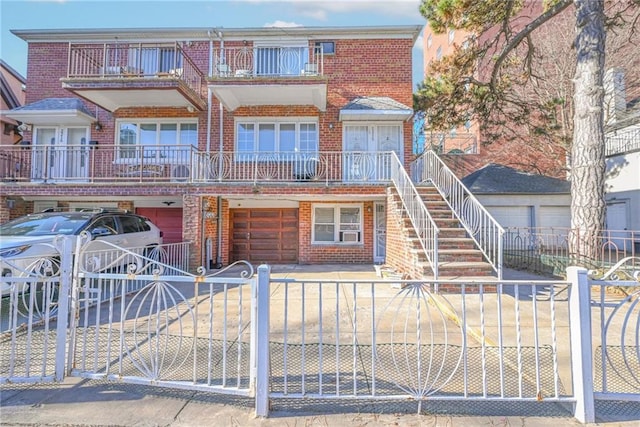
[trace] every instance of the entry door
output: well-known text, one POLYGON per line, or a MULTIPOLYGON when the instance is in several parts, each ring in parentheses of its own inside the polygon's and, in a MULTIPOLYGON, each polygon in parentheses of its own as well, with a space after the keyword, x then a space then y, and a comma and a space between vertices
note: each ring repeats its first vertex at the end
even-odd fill
POLYGON ((344 166, 343 175, 345 181, 367 181, 390 180, 391 160, 387 153, 393 151, 402 159, 402 145, 401 126, 393 124, 375 125, 344 125, 344 166))
POLYGON ((375 203, 374 232, 374 262, 379 263, 384 263, 386 255, 386 211, 384 203, 375 203))
POLYGON ((632 243, 624 239, 629 237, 630 233, 626 231, 627 229, 627 203, 623 201, 624 202, 612 203, 606 205, 606 227, 609 239, 615 245, 618 250, 631 250, 630 244, 632 243))
POLYGON ((86 181, 88 176, 89 156, 89 149, 87 142, 89 131, 87 127, 40 127, 35 129, 35 143, 32 156, 32 179, 43 180, 64 181, 68 180, 79 181, 86 181))

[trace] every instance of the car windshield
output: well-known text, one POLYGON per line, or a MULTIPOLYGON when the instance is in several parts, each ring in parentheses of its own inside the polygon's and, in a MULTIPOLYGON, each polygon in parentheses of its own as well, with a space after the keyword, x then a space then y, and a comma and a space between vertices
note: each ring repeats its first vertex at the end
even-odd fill
POLYGON ((25 236, 64 235, 72 235, 78 233, 91 217, 91 215, 81 215, 59 214, 53 215, 49 214, 45 215, 34 214, 16 219, 0 225, 0 236, 25 236))

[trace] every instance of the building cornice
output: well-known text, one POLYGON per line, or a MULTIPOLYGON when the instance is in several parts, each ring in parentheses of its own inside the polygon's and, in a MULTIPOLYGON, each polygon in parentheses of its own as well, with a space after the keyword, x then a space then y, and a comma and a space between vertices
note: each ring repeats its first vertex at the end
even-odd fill
POLYGON ((205 40, 217 40, 221 34, 224 40, 241 40, 257 38, 274 38, 343 39, 359 39, 394 38, 403 39, 410 38, 415 41, 422 29, 423 25, 401 25, 397 26, 330 27, 270 27, 248 28, 117 28, 97 29, 26 29, 10 30, 14 35, 28 42, 100 42, 117 40, 126 41, 151 40, 157 41, 166 40, 188 40, 192 41, 205 40))

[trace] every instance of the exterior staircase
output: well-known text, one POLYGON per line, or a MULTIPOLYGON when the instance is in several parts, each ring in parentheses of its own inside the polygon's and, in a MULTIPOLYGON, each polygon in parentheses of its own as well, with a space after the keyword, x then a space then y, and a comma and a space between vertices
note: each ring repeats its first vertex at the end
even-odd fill
MULTIPOLYGON (((421 185, 415 187, 440 231, 438 241, 438 262, 439 279, 474 278, 485 278, 496 275, 493 267, 484 258, 483 254, 477 247, 473 239, 469 236, 436 188, 432 185, 421 185)), ((406 214, 399 195, 393 192, 393 208, 399 220, 399 226, 406 243, 405 253, 409 258, 405 260, 412 268, 400 267, 405 271, 410 271, 409 275, 413 278, 433 278, 433 273, 425 254, 421 247, 419 240, 409 218, 406 214)))

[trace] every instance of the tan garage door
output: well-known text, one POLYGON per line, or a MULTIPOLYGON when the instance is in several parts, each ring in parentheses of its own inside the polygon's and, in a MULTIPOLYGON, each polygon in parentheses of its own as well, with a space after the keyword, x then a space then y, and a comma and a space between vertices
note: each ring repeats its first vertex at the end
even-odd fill
POLYGON ((230 209, 231 225, 230 233, 231 237, 230 246, 231 252, 230 256, 232 261, 246 260, 252 263, 298 263, 298 209, 230 209))
POLYGON ((163 233, 163 243, 173 243, 182 242, 182 219, 183 213, 182 208, 137 208, 136 213, 140 215, 148 217, 163 233))

